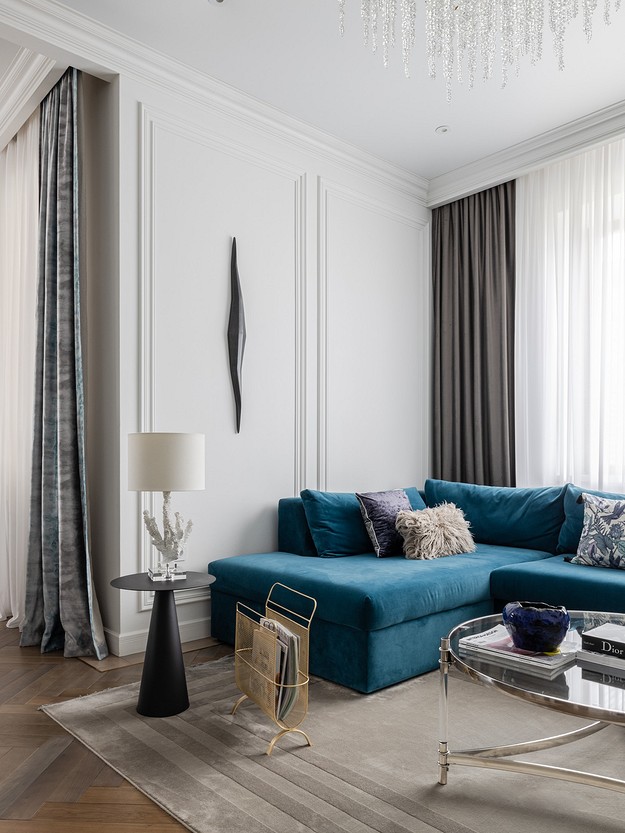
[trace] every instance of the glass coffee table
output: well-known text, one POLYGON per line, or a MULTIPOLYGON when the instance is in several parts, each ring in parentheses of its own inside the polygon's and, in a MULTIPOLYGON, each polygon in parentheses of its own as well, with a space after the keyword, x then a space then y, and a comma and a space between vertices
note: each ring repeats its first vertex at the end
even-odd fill
MULTIPOLYGON (((526 754, 563 745, 588 736, 613 724, 625 726, 625 688, 619 688, 619 679, 610 684, 599 680, 606 679, 599 673, 586 670, 575 661, 551 680, 523 670, 485 661, 472 654, 464 654, 459 646, 459 638, 485 631, 501 623, 501 615, 497 614, 462 623, 441 640, 439 715, 439 784, 446 785, 450 765, 481 767, 539 775, 625 792, 625 780, 606 777, 594 773, 525 761, 513 760, 509 757, 526 754), (453 667, 477 683, 494 688, 514 698, 562 713, 591 720, 590 724, 563 734, 511 745, 451 751, 448 745, 448 674, 453 667)), ((625 614, 580 611, 569 611, 572 620, 568 639, 577 640, 581 649, 581 631, 608 622, 625 625, 625 614)))

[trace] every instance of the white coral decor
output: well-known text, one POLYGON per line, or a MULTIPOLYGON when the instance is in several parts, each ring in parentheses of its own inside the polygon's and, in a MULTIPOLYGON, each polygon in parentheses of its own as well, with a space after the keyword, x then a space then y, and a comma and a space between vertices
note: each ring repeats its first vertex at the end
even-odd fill
POLYGON ((143 513, 145 525, 154 546, 161 554, 162 562, 170 562, 182 558, 185 544, 190 534, 193 525, 190 519, 185 527, 184 521, 179 512, 174 513, 175 521, 173 525, 170 513, 170 502, 171 492, 167 491, 163 493, 163 534, 160 533, 155 517, 151 516, 146 509, 143 513))

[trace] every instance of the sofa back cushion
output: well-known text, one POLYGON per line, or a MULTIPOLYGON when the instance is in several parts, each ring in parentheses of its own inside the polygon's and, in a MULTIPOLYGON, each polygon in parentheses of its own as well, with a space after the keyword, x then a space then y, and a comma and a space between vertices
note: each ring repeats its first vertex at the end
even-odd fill
POLYGON ((625 500, 625 495, 617 493, 606 492, 583 488, 577 486, 573 484, 567 484, 564 499, 564 508, 565 518, 560 532, 557 549, 557 553, 576 553, 578 548, 584 521, 584 503, 580 500, 582 492, 611 500, 625 500))
POLYGON ((525 548, 555 553, 562 524, 564 520, 564 496, 566 487, 522 488, 485 486, 430 479, 425 482, 425 497, 428 506, 435 506, 445 501, 450 502, 461 508, 470 524, 471 533, 477 542, 525 548))
MULTIPOLYGON (((301 498, 307 523, 317 554, 322 557, 336 557, 372 553, 373 546, 365 525, 358 500, 355 493, 322 492, 310 489, 301 491, 301 498)), ((426 507, 416 487, 404 489, 414 510, 426 507)))

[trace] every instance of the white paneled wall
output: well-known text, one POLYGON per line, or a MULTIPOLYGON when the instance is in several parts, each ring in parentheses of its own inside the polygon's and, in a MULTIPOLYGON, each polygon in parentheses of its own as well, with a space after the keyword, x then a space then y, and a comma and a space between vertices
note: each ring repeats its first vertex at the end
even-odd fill
MULTIPOLYGON (((96 494, 114 496, 94 506, 95 529, 119 529, 119 548, 94 541, 103 604, 111 649, 123 655, 143 648, 151 603, 150 594, 119 593, 108 588, 110 577, 144 570, 153 558, 139 518, 142 506, 160 509, 160 500, 126 491, 126 436, 136 430, 189 431, 206 433, 207 487, 204 492, 174 494, 175 507, 195 521, 186 567, 203 572, 211 559, 274 549, 277 543, 277 501, 306 487, 351 491, 421 485, 427 473, 429 342, 428 213, 422 196, 394 170, 307 139, 306 132, 282 134, 269 122, 226 105, 201 107, 184 96, 175 97, 148 83, 122 78, 112 92, 118 111, 119 159, 108 159, 111 192, 118 191, 119 272, 115 279, 94 267, 91 279, 106 282, 90 315, 116 318, 93 328, 92 356, 118 338, 117 397, 103 402, 95 426, 103 438, 90 444, 92 470, 102 471, 96 494), (242 433, 236 435, 226 336, 230 297, 231 238, 236 237, 247 330, 243 375, 242 433), (117 441, 119 470, 104 461, 117 441)), ((183 640, 208 635, 210 607, 207 591, 181 595, 178 612, 183 640)))
POLYGON ((424 233, 421 218, 405 213, 376 196, 366 196, 351 189, 321 181, 320 188, 324 262, 321 272, 321 287, 325 302, 320 310, 319 327, 320 348, 323 354, 319 377, 322 394, 320 415, 322 428, 319 435, 320 488, 336 491, 368 491, 422 484, 427 467, 428 338, 423 336, 429 332, 429 293, 423 270, 424 233))

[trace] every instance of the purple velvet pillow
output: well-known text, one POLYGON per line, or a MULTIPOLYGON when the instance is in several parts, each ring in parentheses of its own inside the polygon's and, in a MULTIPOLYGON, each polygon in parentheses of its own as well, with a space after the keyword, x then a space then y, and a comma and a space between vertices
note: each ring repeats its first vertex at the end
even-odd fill
POLYGON ((403 539, 396 529, 395 524, 397 514, 403 510, 412 510, 412 506, 407 495, 404 490, 392 490, 382 492, 356 493, 365 525, 377 557, 383 557, 403 554, 403 539))

